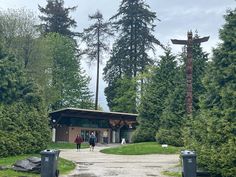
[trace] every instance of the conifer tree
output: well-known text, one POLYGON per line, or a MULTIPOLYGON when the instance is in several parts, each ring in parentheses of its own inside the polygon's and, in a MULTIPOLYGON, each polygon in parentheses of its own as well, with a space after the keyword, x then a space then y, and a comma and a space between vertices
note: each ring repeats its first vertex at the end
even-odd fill
MULTIPOLYGON (((154 63, 152 58, 148 56, 148 51, 155 50, 154 44, 160 45, 160 43, 155 37, 152 33, 154 30, 155 25, 153 24, 156 19, 156 13, 150 11, 150 7, 142 0, 122 0, 117 13, 111 19, 114 25, 118 31, 118 36, 113 46, 111 57, 106 66, 104 70, 105 77, 109 87, 111 85, 117 85, 113 82, 118 79, 128 79, 133 80, 139 73, 143 73, 146 67, 151 65, 154 63), (108 77, 113 74, 113 78, 112 78, 108 77), (115 75, 118 71, 119 75, 115 75)), ((137 97, 137 83, 131 92, 135 94, 133 97, 137 97)), ((117 96, 115 94, 113 100, 108 100, 111 98, 107 97, 107 100, 110 105, 113 105, 113 101, 117 96)), ((135 106, 132 110, 136 110, 136 99, 134 99, 133 105, 135 106)), ((114 93, 111 88, 105 90, 108 92, 110 91, 114 93)), ((109 93, 104 93, 107 95, 112 95, 109 93)))
POLYGON ((223 42, 215 49, 213 51, 213 58, 206 75, 203 81, 206 93, 201 96, 200 105, 201 110, 200 115, 196 117, 191 128, 185 138, 186 147, 195 149, 198 155, 198 162, 200 166, 204 166, 208 170, 215 176, 231 177, 235 176, 236 142, 236 135, 235 131, 236 123, 236 99, 234 99, 236 95, 236 59, 235 55, 236 43, 236 9, 227 12, 225 16, 226 22, 220 32, 220 38, 223 42))
POLYGON ((172 93, 176 85, 175 82, 175 77, 177 69, 177 63, 175 60, 175 56, 172 55, 170 50, 165 52, 165 55, 161 56, 161 60, 155 68, 145 90, 143 97, 141 100, 140 111, 138 119, 139 125, 135 134, 133 138, 136 141, 154 141, 157 132, 160 126, 160 122, 163 111, 165 107, 164 103, 167 96, 172 93))
POLYGON ((3 51, 0 47, 0 73, 1 77, 0 86, 0 156, 6 156, 25 153, 39 152, 41 149, 46 148, 49 141, 50 136, 47 113, 45 107, 44 101, 42 97, 39 93, 39 89, 35 83, 27 79, 22 67, 19 62, 15 57, 3 52, 3 51))
POLYGON ((92 15, 88 15, 90 20, 95 20, 97 21, 88 28, 84 29, 84 31, 81 35, 82 41, 84 41, 86 45, 85 53, 87 54, 91 62, 92 61, 97 60, 97 74, 96 89, 95 106, 95 110, 99 109, 98 108, 98 103, 99 83, 99 68, 102 57, 104 52, 107 52, 109 49, 107 42, 108 37, 113 35, 112 30, 111 32, 110 25, 112 25, 108 22, 104 22, 103 20, 103 16, 100 11, 98 11, 94 14, 92 15))
POLYGON ((39 16, 39 17, 43 22, 43 23, 39 25, 39 29, 41 32, 44 35, 51 32, 59 33, 60 34, 71 38, 77 35, 76 33, 71 31, 70 28, 75 28, 76 26, 76 21, 70 17, 69 18, 69 13, 72 11, 76 10, 76 6, 72 7, 65 8, 64 5, 64 0, 47 0, 47 4, 45 8, 39 5, 39 10, 43 15, 39 16))

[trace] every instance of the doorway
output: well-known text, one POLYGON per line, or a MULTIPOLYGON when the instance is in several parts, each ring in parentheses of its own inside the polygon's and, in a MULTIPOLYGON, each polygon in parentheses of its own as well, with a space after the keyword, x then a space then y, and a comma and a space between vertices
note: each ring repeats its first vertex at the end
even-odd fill
POLYGON ((88 130, 85 129, 81 130, 81 135, 84 141, 84 142, 88 142, 89 140, 89 138, 92 132, 94 132, 94 133, 96 137, 97 143, 99 142, 100 143, 101 142, 101 138, 100 131, 98 130, 88 130))

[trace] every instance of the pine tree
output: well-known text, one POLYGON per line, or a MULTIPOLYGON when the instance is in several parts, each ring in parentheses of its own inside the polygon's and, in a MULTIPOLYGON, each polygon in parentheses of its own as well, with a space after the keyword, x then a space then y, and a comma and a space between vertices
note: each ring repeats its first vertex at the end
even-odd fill
POLYGON ((42 34, 44 34, 44 35, 51 32, 59 33, 60 34, 71 38, 77 35, 76 33, 71 31, 70 29, 71 27, 74 28, 76 27, 76 21, 70 17, 69 18, 69 13, 72 11, 76 10, 76 6, 67 8, 64 7, 64 0, 47 0, 47 4, 45 8, 39 5, 39 11, 45 15, 39 16, 39 18, 45 23, 43 23, 38 26, 42 34))
POLYGON ((97 60, 97 72, 96 91, 95 105, 95 109, 96 111, 98 107, 99 79, 99 72, 100 60, 102 57, 102 53, 108 51, 109 48, 107 43, 106 42, 106 41, 108 37, 113 35, 112 30, 111 32, 110 25, 112 25, 108 22, 103 22, 103 17, 101 13, 102 12, 97 11, 95 14, 91 15, 89 15, 89 19, 92 20, 96 20, 95 24, 92 25, 88 28, 84 29, 84 31, 81 35, 82 39, 82 41, 84 41, 87 47, 85 51, 85 52, 88 56, 91 62, 92 61, 97 60))

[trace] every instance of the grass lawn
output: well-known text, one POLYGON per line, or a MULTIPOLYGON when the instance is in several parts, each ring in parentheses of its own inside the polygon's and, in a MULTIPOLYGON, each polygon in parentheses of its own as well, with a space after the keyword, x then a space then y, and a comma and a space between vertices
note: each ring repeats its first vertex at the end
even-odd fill
MULTIPOLYGON (((17 160, 21 160, 25 159, 29 157, 35 156, 40 157, 40 154, 29 154, 25 155, 21 155, 8 157, 4 158, 0 158, 0 165, 5 166, 10 166, 14 164, 17 160)), ((40 177, 40 174, 29 173, 21 172, 17 172, 13 170, 9 169, 10 170, 0 170, 0 177, 17 177, 21 176, 28 177, 40 177)), ((59 158, 58 166, 60 173, 61 174, 65 174, 69 172, 74 169, 76 165, 72 162, 61 158, 59 158)), ((49 143, 48 149, 75 149, 76 147, 75 143, 51 143, 50 145, 49 143)), ((87 148, 90 146, 86 143, 82 143, 81 148, 87 148)))
MULTIPOLYGON (((18 160, 26 159, 26 158, 34 156, 40 157, 40 155, 38 154, 30 154, 26 155, 22 155, 14 156, 3 158, 0 159, 0 165, 6 166, 10 166, 16 162, 18 160)), ((10 170, 0 170, 0 176, 3 177, 17 177, 21 176, 28 177, 38 177, 41 175, 39 174, 29 173, 21 172, 17 172, 13 170, 9 169, 10 170)), ((69 172, 75 168, 75 164, 73 162, 60 158, 59 159, 58 165, 60 173, 61 174, 65 174, 69 172)))
MULTIPOLYGON (((48 147, 48 149, 76 149, 76 144, 74 143, 50 143, 48 147)), ((82 143, 81 146, 82 150, 84 148, 89 148, 89 144, 87 143, 82 143)))
POLYGON ((163 174, 167 176, 178 177, 182 177, 182 173, 180 172, 174 172, 164 171, 163 174))
POLYGON ((161 147, 161 145, 155 142, 146 142, 142 143, 139 143, 123 145, 118 147, 113 148, 109 148, 101 150, 101 152, 109 154, 126 155, 136 155, 153 154, 174 154, 179 153, 180 149, 179 147, 167 146, 169 147, 165 148, 161 147))

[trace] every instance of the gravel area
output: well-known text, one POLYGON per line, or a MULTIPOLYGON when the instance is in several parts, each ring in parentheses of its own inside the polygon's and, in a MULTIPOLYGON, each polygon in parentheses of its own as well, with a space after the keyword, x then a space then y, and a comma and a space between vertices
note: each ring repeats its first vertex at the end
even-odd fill
POLYGON ((169 155, 160 155, 156 154, 148 155, 116 155, 104 154, 98 151, 102 149, 112 146, 118 146, 113 144, 105 146, 96 146, 94 151, 89 151, 89 149, 83 149, 78 152, 74 149, 61 150, 60 156, 63 158, 74 161, 77 165, 76 169, 70 174, 61 176, 59 177, 165 177, 162 172, 178 164, 179 160, 179 154, 169 155))

